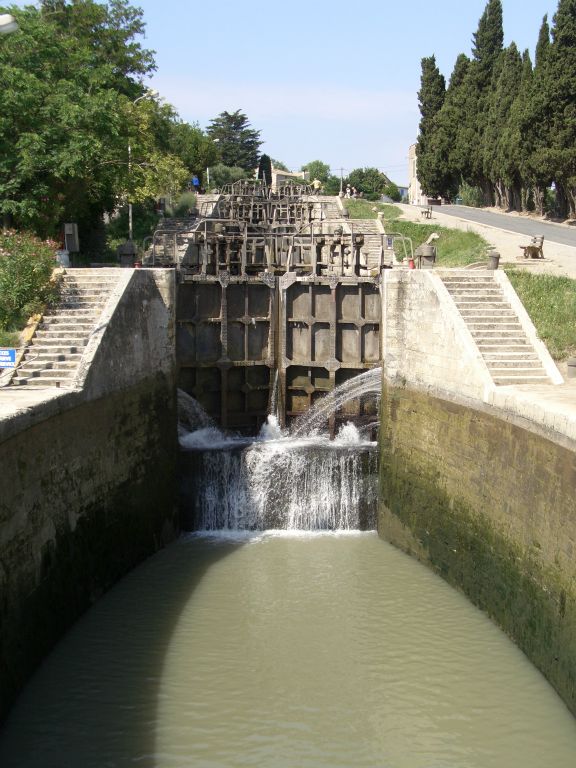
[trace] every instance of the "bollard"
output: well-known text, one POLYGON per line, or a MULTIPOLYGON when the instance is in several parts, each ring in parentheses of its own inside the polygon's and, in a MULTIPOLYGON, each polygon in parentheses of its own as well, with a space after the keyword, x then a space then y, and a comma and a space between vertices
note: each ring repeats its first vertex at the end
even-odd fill
POLYGON ((499 264, 500 256, 499 252, 493 249, 488 251, 488 269, 493 270, 498 269, 499 264))

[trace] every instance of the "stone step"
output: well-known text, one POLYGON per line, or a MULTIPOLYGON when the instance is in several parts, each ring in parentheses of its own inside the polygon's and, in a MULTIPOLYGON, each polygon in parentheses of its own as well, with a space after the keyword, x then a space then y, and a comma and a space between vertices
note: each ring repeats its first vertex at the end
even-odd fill
POLYGON ((454 297, 466 298, 475 297, 479 299, 488 298, 492 299, 496 297, 504 297, 500 288, 492 288, 480 289, 476 287, 458 287, 460 288, 449 289, 449 293, 454 297))
POLYGON ((486 342, 478 342, 477 346, 483 355, 492 352, 512 353, 517 352, 519 353, 528 350, 532 353, 533 347, 526 339, 523 339, 513 343, 507 342, 499 343, 495 343, 493 339, 486 342))
POLYGON ((72 298, 98 298, 100 299, 107 298, 109 294, 108 290, 101 289, 97 287, 77 288, 67 287, 60 292, 60 298, 64 300, 72 298))
POLYGON ((38 331, 42 331, 52 329, 62 331, 73 330, 84 331, 89 331, 95 326, 95 322, 94 318, 86 319, 84 317, 78 318, 67 316, 59 318, 44 318, 38 326, 38 331))
MULTIPOLYGON (((78 364, 79 360, 75 359, 71 360, 60 359, 56 358, 55 360, 51 361, 44 359, 31 359, 30 361, 24 360, 18 370, 25 371, 61 370, 63 372, 76 369, 78 364)), ((77 357, 81 359, 81 355, 77 357)))
POLYGON ((546 373, 539 360, 529 361, 531 360, 511 360, 485 361, 487 366, 492 374, 496 375, 500 373, 505 373, 509 371, 527 371, 531 372, 538 371, 546 373))
MULTIPOLYGON (((39 347, 59 347, 80 348, 86 346, 89 338, 80 336, 47 335, 43 335, 37 340, 40 342, 39 347)), ((44 330, 41 334, 47 334, 44 330)), ((32 348, 37 347, 34 343, 32 348)), ((35 341, 38 337, 34 337, 35 341)))
POLYGON ((526 340, 525 335, 513 330, 477 330, 471 329, 471 334, 477 343, 478 344, 484 342, 493 342, 500 340, 506 343, 516 343, 526 340))
POLYGON ((474 319, 467 322, 467 327, 471 330, 477 331, 482 330, 497 330, 522 332, 522 325, 517 321, 512 321, 505 319, 498 319, 494 320, 486 319, 474 319))
POLYGON ((20 377, 16 376, 11 380, 11 385, 33 387, 60 387, 61 384, 70 384, 72 380, 68 377, 56 378, 48 378, 44 376, 32 377, 20 377))
POLYGON ((516 351, 510 350, 497 352, 493 351, 483 352, 482 355, 486 362, 496 362, 498 361, 504 363, 521 360, 524 361, 540 361, 538 356, 534 351, 529 352, 524 348, 521 350, 516 351))
POLYGON ((500 386, 524 384, 534 384, 551 383, 551 381, 546 374, 540 375, 528 375, 522 374, 514 375, 510 374, 505 376, 500 375, 493 378, 495 384, 500 386))
POLYGON ((62 307, 62 305, 58 305, 55 309, 47 312, 43 316, 43 321, 49 320, 57 322, 60 318, 64 318, 68 319, 72 318, 81 320, 83 319, 95 321, 99 317, 100 309, 96 306, 73 308, 62 307))
POLYGON ((517 318, 517 314, 512 309, 504 308, 486 308, 480 305, 480 307, 461 309, 459 310, 462 317, 467 319, 482 318, 509 318, 507 317, 517 318))
POLYGON ((454 301, 460 312, 470 310, 483 310, 481 311, 511 309, 510 304, 504 301, 496 301, 492 300, 488 301, 479 300, 471 301, 467 299, 454 301))

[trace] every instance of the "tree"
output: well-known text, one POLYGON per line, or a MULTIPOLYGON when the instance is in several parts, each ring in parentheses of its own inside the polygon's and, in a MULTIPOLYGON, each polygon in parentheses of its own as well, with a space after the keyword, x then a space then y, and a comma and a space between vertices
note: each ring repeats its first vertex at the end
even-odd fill
POLYGON ((376 168, 364 168, 354 169, 346 179, 346 183, 353 187, 364 195, 367 199, 374 200, 378 199, 384 192, 385 188, 390 184, 390 179, 376 168))
POLYGON ((301 171, 307 172, 307 179, 311 181, 312 180, 317 179, 324 184, 327 182, 330 174, 330 166, 319 160, 314 160, 301 167, 301 171))
POLYGON ((275 169, 287 172, 290 172, 290 169, 282 162, 273 158, 271 158, 272 167, 275 169))
POLYGON ((446 93, 445 80, 436 65, 435 56, 421 59, 421 86, 418 96, 421 115, 417 145, 417 174, 424 193, 434 196, 442 194, 443 183, 436 178, 438 165, 434 138, 435 124, 435 118, 442 108, 446 93))
POLYGON ((224 165, 240 167, 246 170, 253 170, 257 167, 259 158, 259 149, 262 143, 260 139, 260 132, 251 128, 247 116, 237 109, 233 114, 225 111, 211 121, 207 129, 208 136, 215 142, 219 143, 220 156, 224 165))
POLYGON ((557 214, 562 217, 576 217, 576 108, 573 95, 573 85, 576 74, 576 0, 560 0, 553 22, 551 45, 547 46, 545 40, 546 31, 544 21, 541 29, 538 54, 523 132, 531 136, 531 150, 528 163, 537 188, 543 199, 543 191, 554 181, 556 189, 557 214))
POLYGON ((523 63, 516 45, 512 43, 502 54, 498 75, 491 90, 488 95, 483 134, 483 172, 495 188, 497 205, 511 209, 521 210, 521 182, 514 156, 514 144, 510 142, 510 135, 505 132, 510 118, 512 106, 517 96, 522 77, 523 63))
POLYGON ((269 188, 272 184, 272 164, 271 160, 269 156, 264 153, 260 158, 258 168, 258 179, 264 180, 265 183, 269 188))
POLYGON ((2 108, 0 119, 0 210, 4 216, 12 216, 16 224, 31 228, 43 236, 56 233, 64 220, 78 221, 83 229, 96 226, 105 211, 112 211, 128 194, 139 195, 145 189, 150 193, 162 183, 177 181, 184 169, 180 162, 163 151, 160 140, 164 125, 172 119, 170 112, 146 98, 141 78, 155 69, 152 53, 142 48, 137 39, 143 32, 142 11, 131 7, 125 0, 111 0, 106 4, 86 0, 60 1, 42 2, 41 8, 10 9, 19 21, 20 32, 3 40, 0 49, 0 79, 3 83, 2 108), (130 167, 128 153, 129 144, 132 150, 130 167))
POLYGON ((197 123, 190 124, 177 120, 171 124, 170 136, 168 145, 171 153, 180 159, 190 173, 202 174, 206 168, 213 166, 218 162, 220 156, 219 145, 214 143, 201 129, 197 123))
POLYGON ((460 54, 456 61, 441 109, 433 116, 430 128, 427 133, 426 146, 422 157, 418 156, 417 174, 423 190, 428 196, 453 198, 459 189, 461 180, 469 175, 470 130, 467 124, 467 116, 470 109, 468 85, 470 81, 468 75, 471 63, 467 56, 460 54))
POLYGON ((383 194, 395 202, 401 202, 402 196, 398 187, 394 182, 390 182, 383 190, 383 194))
POLYGON ((218 164, 210 168, 211 186, 218 188, 222 188, 223 186, 245 178, 249 175, 252 176, 251 172, 247 172, 244 168, 226 166, 223 164, 218 164))

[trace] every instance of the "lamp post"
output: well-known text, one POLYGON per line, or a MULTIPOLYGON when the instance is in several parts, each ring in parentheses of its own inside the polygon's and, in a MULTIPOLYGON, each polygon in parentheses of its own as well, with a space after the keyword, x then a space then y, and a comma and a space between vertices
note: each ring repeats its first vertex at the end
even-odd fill
POLYGON ((7 14, 2 14, 0 17, 0 34, 9 34, 18 31, 19 26, 16 20, 13 15, 7 14))
MULTIPOLYGON (((132 243, 133 235, 133 216, 132 203, 129 199, 128 208, 128 240, 132 243)), ((141 100, 145 98, 150 98, 154 99, 158 95, 158 91, 149 88, 145 93, 134 100, 131 104, 136 105, 141 100)), ((132 165, 131 161, 132 151, 130 139, 128 140, 128 178, 131 179, 131 169, 132 165)))
MULTIPOLYGON (((209 167, 207 167, 206 170, 206 186, 209 187, 210 181, 210 174, 209 167)), ((218 138, 216 138, 212 140, 213 143, 217 143, 221 140, 218 138)))

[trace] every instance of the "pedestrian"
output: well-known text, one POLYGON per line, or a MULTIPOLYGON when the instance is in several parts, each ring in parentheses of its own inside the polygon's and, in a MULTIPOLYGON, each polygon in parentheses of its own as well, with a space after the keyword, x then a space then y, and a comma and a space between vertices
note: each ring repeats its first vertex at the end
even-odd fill
POLYGON ((349 199, 351 196, 351 189, 350 185, 347 185, 345 194, 345 198, 349 199))
POLYGON ((191 180, 192 187, 194 192, 199 193, 200 189, 200 182, 198 176, 194 174, 191 180))

